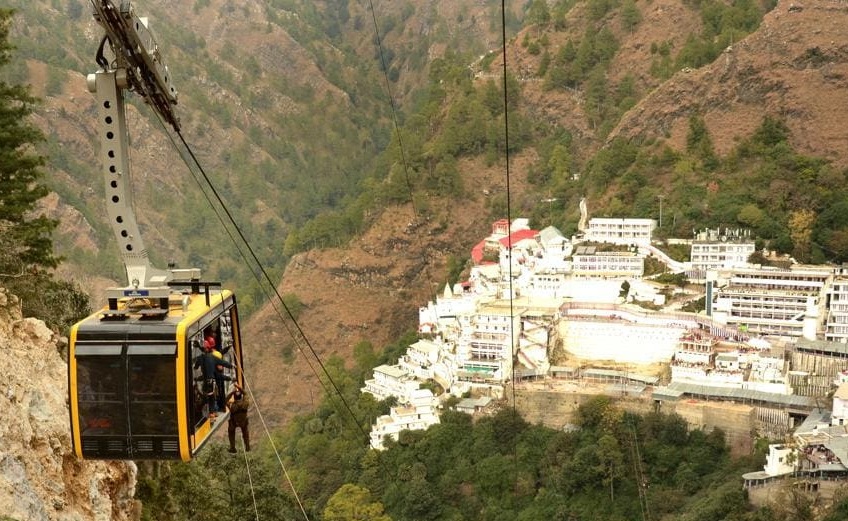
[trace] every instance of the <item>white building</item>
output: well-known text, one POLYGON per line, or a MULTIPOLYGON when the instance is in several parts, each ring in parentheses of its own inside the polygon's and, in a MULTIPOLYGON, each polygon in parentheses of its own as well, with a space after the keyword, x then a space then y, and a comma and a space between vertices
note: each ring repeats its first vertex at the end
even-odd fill
POLYGON ((460 336, 457 342, 457 361, 460 366, 457 375, 460 379, 474 381, 489 381, 504 382, 510 378, 512 371, 513 357, 520 333, 520 319, 523 309, 508 300, 498 300, 482 304, 471 314, 458 317, 461 329, 460 336))
POLYGON ((572 275, 576 278, 641 278, 644 272, 644 258, 635 252, 621 251, 599 251, 593 246, 578 246, 572 257, 572 275))
POLYGON ((420 384, 413 376, 399 366, 380 365, 373 370, 373 378, 365 381, 365 386, 360 390, 371 394, 378 400, 383 400, 391 396, 396 396, 401 403, 408 401, 413 394, 419 388, 420 384))
POLYGON ((390 415, 380 416, 372 427, 370 435, 370 444, 372 448, 379 450, 385 449, 383 443, 387 435, 396 441, 401 431, 406 430, 424 430, 440 422, 435 408, 436 400, 431 391, 427 389, 419 389, 412 393, 407 403, 390 409, 390 415))
POLYGON ((788 270, 772 268, 745 268, 716 272, 717 285, 712 298, 712 316, 718 323, 737 328, 744 332, 778 336, 815 338, 818 327, 818 319, 824 312, 823 290, 831 277, 831 268, 816 268, 807 266, 788 270))
POLYGON ((672 381, 695 381, 706 380, 708 372, 713 368, 715 356, 715 340, 710 336, 691 331, 686 333, 681 337, 670 365, 672 381))
POLYGON ((691 269, 701 271, 747 267, 750 255, 754 253, 756 249, 754 240, 750 237, 750 230, 708 229, 698 233, 693 241, 691 247, 691 269))
POLYGON ((831 418, 831 425, 844 425, 848 424, 848 384, 844 383, 839 385, 833 397, 832 413, 831 418))
POLYGON ((566 259, 571 256, 573 249, 571 242, 555 227, 549 226, 540 231, 537 238, 539 244, 541 248, 540 257, 543 261, 538 263, 540 271, 555 273, 562 273, 570 270, 570 263, 566 259))
POLYGON ((409 345, 405 353, 398 360, 398 365, 402 370, 419 380, 424 381, 434 378, 434 368, 439 359, 439 356, 443 346, 439 343, 425 339, 421 339, 413 344, 409 345))
POLYGON ((798 460, 794 449, 790 446, 782 444, 770 444, 764 468, 765 473, 769 476, 775 476, 792 473, 795 469, 795 462, 798 460))
POLYGON ((651 244, 652 231, 658 226, 654 219, 604 218, 591 218, 586 231, 585 240, 593 242, 603 242, 626 245, 647 245, 651 244))
POLYGON ((824 339, 828 341, 848 343, 848 266, 844 265, 837 268, 835 278, 830 286, 827 290, 829 305, 825 319, 824 339))
POLYGON ((532 298, 544 298, 549 299, 553 298, 563 300, 569 296, 569 285, 570 278, 564 273, 543 271, 539 272, 528 272, 521 278, 520 291, 520 295, 532 298))
POLYGON ((689 327, 695 326, 694 322, 690 324, 643 320, 641 317, 611 310, 569 310, 568 316, 559 322, 559 334, 562 339, 565 352, 577 358, 587 360, 614 360, 621 363, 648 364, 669 361, 676 350, 679 340, 689 327))

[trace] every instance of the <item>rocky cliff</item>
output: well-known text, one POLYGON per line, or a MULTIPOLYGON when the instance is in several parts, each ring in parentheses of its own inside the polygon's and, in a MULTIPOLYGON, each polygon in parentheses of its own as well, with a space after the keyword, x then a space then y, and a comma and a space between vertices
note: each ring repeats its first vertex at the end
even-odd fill
POLYGON ((79 462, 72 452, 67 399, 68 375, 61 353, 66 349, 66 341, 56 335, 39 320, 21 317, 18 299, 0 287, 0 346, 4 355, 0 370, 0 519, 20 521, 129 521, 139 519, 140 507, 134 499, 136 468, 132 462, 79 462))

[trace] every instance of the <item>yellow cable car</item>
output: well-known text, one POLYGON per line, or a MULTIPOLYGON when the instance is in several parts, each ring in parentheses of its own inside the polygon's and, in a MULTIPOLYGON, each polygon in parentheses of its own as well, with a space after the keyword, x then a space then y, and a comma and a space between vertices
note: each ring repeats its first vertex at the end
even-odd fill
POLYGON ((127 274, 128 286, 107 289, 108 305, 71 327, 68 364, 70 410, 73 447, 78 457, 85 459, 173 459, 190 460, 227 418, 224 400, 233 383, 243 386, 242 353, 235 296, 217 283, 201 282, 199 268, 158 270, 151 264, 134 214, 130 181, 129 144, 123 92, 135 92, 179 133, 179 121, 172 109, 178 97, 146 18, 136 17, 129 1, 91 0, 95 19, 106 31, 95 58, 101 69, 87 77, 88 90, 96 95, 102 163, 109 222, 116 237, 127 274), (113 57, 105 56, 107 42, 113 57))
POLYGON ((69 375, 72 437, 75 454, 82 459, 191 459, 227 417, 223 401, 235 382, 243 388, 242 355, 236 299, 229 291, 212 290, 208 282, 190 285, 185 293, 176 292, 168 299, 168 310, 141 305, 145 300, 134 297, 117 302, 116 309, 105 308, 74 325, 70 332, 69 375), (218 348, 220 375, 209 382, 209 375, 203 375, 204 340, 211 336, 218 348))

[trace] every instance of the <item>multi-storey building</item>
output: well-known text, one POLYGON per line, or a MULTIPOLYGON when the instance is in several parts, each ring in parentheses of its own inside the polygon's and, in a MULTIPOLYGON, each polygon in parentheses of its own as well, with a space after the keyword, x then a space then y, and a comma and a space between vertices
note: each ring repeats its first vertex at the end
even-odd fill
POLYGON ((571 308, 563 311, 564 319, 559 322, 559 334, 566 352, 576 358, 584 360, 615 360, 621 363, 646 364, 669 361, 677 346, 680 338, 688 329, 697 326, 694 321, 687 323, 681 321, 665 320, 652 321, 641 315, 632 314, 611 309, 587 309, 571 308))
POLYGON ((440 350, 442 349, 440 344, 426 339, 421 339, 413 344, 409 345, 405 353, 398 360, 398 366, 403 370, 412 375, 417 379, 423 381, 434 378, 434 368, 439 359, 440 350))
POLYGON ((684 334, 680 339, 670 365, 672 381, 697 381, 706 379, 708 373, 714 365, 716 340, 710 336, 691 331, 684 334))
POLYGON ((658 223, 652 219, 608 218, 590 218, 585 236, 586 241, 603 242, 626 245, 650 245, 652 234, 658 223))
POLYGON ((755 243, 748 230, 730 230, 708 229, 698 233, 692 242, 691 249, 691 269, 700 271, 746 267, 748 259, 756 250, 755 243))
POLYGON ((398 366, 381 365, 373 369, 374 378, 364 381, 365 385, 360 391, 372 394, 377 400, 383 400, 391 396, 395 396, 402 402, 408 401, 415 390, 419 388, 420 384, 414 377, 405 370, 398 366))
POLYGON ((540 261, 536 263, 540 271, 551 273, 563 273, 570 270, 570 264, 567 259, 573 251, 573 247, 570 241, 555 227, 549 226, 539 232, 537 239, 541 249, 538 256, 540 261))
POLYGON ((644 261, 643 257, 634 252, 624 251, 598 251, 594 246, 578 246, 572 258, 572 276, 576 278, 640 278, 644 272, 644 261))
POLYGON ((510 378, 512 372, 513 356, 520 332, 520 318, 523 310, 508 300, 495 300, 479 306, 474 313, 458 317, 461 330, 457 345, 457 362, 460 366, 457 375, 461 380, 506 381, 510 378))
POLYGON ((419 389, 412 394, 407 402, 402 405, 390 408, 390 415, 380 416, 372 427, 370 435, 370 443, 372 448, 380 450, 385 448, 383 444, 386 437, 397 440, 401 431, 406 430, 424 430, 433 425, 440 423, 435 407, 436 400, 429 389, 419 389))
POLYGON ((506 219, 502 219, 493 223, 492 228, 492 233, 472 248, 471 256, 474 264, 480 264, 488 254, 497 258, 502 250, 509 250, 524 241, 535 240, 538 232, 529 228, 529 220, 524 218, 514 220, 511 224, 506 219))
POLYGON ((843 265, 835 270, 835 277, 831 285, 827 290, 827 313, 825 319, 824 339, 828 341, 840 342, 844 343, 848 342, 848 266, 843 265))
POLYGON ((712 316, 718 323, 737 328, 743 332, 779 336, 815 338, 818 327, 818 319, 824 311, 823 290, 831 277, 831 269, 807 266, 789 269, 763 268, 742 268, 718 272, 716 279, 718 283, 712 298, 712 316))

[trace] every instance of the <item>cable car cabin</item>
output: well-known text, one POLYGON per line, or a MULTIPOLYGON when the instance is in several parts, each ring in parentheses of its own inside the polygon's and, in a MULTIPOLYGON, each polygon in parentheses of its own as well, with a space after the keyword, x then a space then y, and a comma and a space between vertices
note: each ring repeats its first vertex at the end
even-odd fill
POLYGON ((166 304, 162 298, 157 307, 143 306, 147 299, 116 299, 105 308, 74 325, 70 333, 69 360, 69 388, 73 447, 78 457, 85 459, 190 460, 228 416, 221 404, 235 381, 243 387, 242 352, 235 295, 225 290, 209 290, 215 283, 194 283, 186 293, 171 292, 166 304), (217 348, 209 352, 226 363, 214 365, 218 375, 204 374, 204 342, 211 335, 217 348), (220 406, 217 416, 211 411, 220 406))

